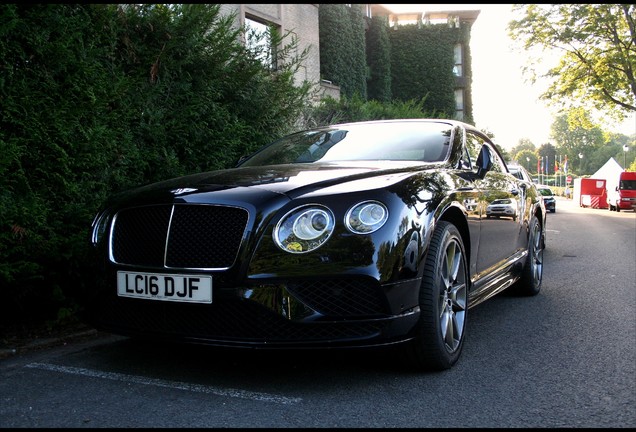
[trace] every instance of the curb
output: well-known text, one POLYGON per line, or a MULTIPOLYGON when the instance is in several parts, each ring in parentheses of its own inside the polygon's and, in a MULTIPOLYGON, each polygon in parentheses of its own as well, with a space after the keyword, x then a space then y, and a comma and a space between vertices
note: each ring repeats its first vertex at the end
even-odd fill
POLYGON ((22 354, 40 349, 50 348, 55 346, 66 345, 67 343, 81 338, 90 337, 98 334, 98 330, 93 329, 82 331, 76 333, 58 337, 36 339, 28 343, 18 347, 0 348, 0 360, 8 358, 17 355, 22 354))

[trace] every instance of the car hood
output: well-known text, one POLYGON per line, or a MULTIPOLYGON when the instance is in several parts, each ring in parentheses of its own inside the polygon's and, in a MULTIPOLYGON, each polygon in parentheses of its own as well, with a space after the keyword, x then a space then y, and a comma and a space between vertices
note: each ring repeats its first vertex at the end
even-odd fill
MULTIPOLYGON (((297 164, 256 167, 242 167, 201 173, 168 180, 140 187, 117 195, 116 200, 134 198, 137 203, 141 196, 153 201, 178 198, 188 201, 204 200, 203 196, 214 193, 216 197, 231 196, 238 200, 251 194, 268 195, 284 195, 291 199, 321 189, 351 181, 363 181, 371 190, 377 183, 371 179, 383 178, 375 187, 381 187, 396 182, 415 171, 439 168, 439 164, 428 164, 408 162, 376 161, 356 161, 352 162, 297 164)), ((360 190, 359 183, 356 190, 360 190)))

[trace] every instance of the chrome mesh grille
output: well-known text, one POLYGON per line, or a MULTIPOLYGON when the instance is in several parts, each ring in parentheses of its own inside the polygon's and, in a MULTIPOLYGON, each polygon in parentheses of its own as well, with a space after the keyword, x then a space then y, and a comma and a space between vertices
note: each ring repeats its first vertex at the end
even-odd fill
POLYGON ((248 221, 248 212, 244 209, 234 207, 194 204, 177 204, 136 207, 123 210, 116 215, 111 241, 112 259, 119 264, 166 268, 217 269, 230 267, 235 261, 248 221))

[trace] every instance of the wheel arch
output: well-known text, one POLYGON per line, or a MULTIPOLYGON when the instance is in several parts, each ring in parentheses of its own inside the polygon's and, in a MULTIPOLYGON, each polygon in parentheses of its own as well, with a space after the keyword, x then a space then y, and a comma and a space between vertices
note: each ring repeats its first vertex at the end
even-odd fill
POLYGON ((466 216, 463 211, 459 207, 451 206, 442 214, 439 220, 447 221, 453 224, 457 228, 460 233, 462 240, 467 258, 467 262, 470 262, 471 250, 470 235, 467 221, 466 216))

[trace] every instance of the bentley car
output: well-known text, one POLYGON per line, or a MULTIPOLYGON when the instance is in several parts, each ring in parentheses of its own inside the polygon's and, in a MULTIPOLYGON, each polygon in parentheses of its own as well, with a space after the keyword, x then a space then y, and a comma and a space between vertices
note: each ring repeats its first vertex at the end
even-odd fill
POLYGON ((547 210, 534 185, 512 175, 490 138, 471 125, 459 121, 435 119, 410 119, 359 122, 333 125, 298 132, 274 141, 229 169, 200 173, 144 186, 113 196, 96 216, 92 228, 92 242, 97 264, 95 280, 82 298, 84 320, 99 330, 132 337, 240 348, 294 349, 368 347, 399 350, 405 366, 423 370, 441 370, 453 367, 462 352, 469 309, 510 287, 521 296, 538 295, 542 282, 547 210), (516 218, 486 218, 487 205, 501 198, 515 203, 516 218))

